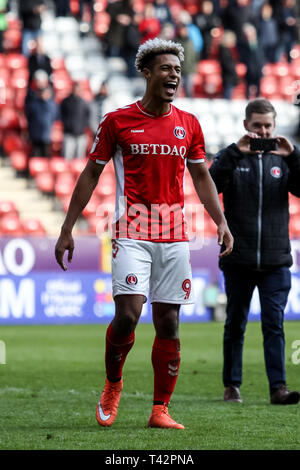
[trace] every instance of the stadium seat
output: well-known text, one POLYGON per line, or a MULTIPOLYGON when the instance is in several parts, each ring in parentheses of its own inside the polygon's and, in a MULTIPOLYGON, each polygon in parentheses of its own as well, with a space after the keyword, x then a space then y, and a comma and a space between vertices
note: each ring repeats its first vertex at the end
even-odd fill
POLYGON ((213 60, 202 60, 198 63, 197 68, 198 73, 202 75, 220 75, 221 73, 221 68, 220 64, 217 60, 211 59, 213 60))
POLYGON ((68 195, 72 194, 75 185, 75 181, 73 176, 72 174, 68 172, 69 173, 63 173, 57 174, 56 180, 55 181, 54 190, 56 197, 61 198, 62 198, 68 195))
POLYGON ((29 73, 28 69, 17 69, 13 71, 10 80, 10 84, 11 86, 14 90, 19 89, 25 89, 27 93, 28 80, 29 78, 29 73))
POLYGON ((280 63, 273 64, 272 69, 273 75, 278 78, 283 77, 285 77, 289 76, 290 72, 289 64, 278 62, 280 63))
POLYGON ((40 174, 50 171, 49 166, 49 160, 45 157, 31 157, 28 164, 29 170, 30 175, 34 178, 35 178, 40 174))
POLYGON ((273 97, 278 95, 279 94, 278 83, 277 79, 275 77, 271 76, 266 76, 268 77, 263 77, 261 80, 261 95, 268 99, 273 99, 273 97))
POLYGON ((236 67, 236 72, 239 78, 239 79, 243 79, 245 77, 247 70, 247 68, 245 64, 243 63, 237 63, 235 69, 236 67))
POLYGON ((87 159, 83 158, 85 159, 74 159, 70 161, 70 170, 76 179, 77 179, 85 167, 87 163, 87 159))
POLYGON ((53 174, 55 177, 60 174, 65 173, 69 173, 70 169, 70 165, 69 162, 62 157, 52 157, 49 161, 49 169, 53 174))
POLYGON ((18 216, 18 210, 14 202, 10 200, 0 200, 0 218, 7 215, 13 215, 18 216))
POLYGON ((35 179, 36 184, 38 189, 43 193, 48 194, 52 194, 54 193, 55 181, 53 174, 49 171, 44 171, 36 174, 35 179))
POLYGON ((0 119, 0 128, 6 130, 15 130, 20 128, 19 123, 18 114, 16 110, 12 107, 6 106, 1 108, 0 119))
POLYGON ((7 29, 4 33, 4 38, 3 45, 4 51, 8 53, 11 52, 15 52, 19 51, 21 47, 22 37, 22 31, 18 29, 7 29))
POLYGON ((3 235, 14 236, 22 236, 24 233, 21 221, 20 220, 18 215, 12 214, 8 214, 2 217, 1 216, 0 225, 0 230, 3 235))
POLYGON ((291 216, 298 215, 300 216, 300 201, 297 197, 290 194, 289 195, 289 211, 291 215, 291 216))
POLYGON ((10 153, 10 161, 12 166, 16 171, 21 172, 26 170, 28 166, 28 157, 26 153, 24 151, 20 150, 16 150, 10 153))
POLYGON ((100 38, 104 36, 107 32, 109 28, 110 22, 110 15, 104 11, 99 11, 101 12, 96 12, 94 20, 94 31, 96 35, 100 38))
POLYGON ((8 132, 10 133, 6 133, 3 139, 3 147, 5 155, 10 155, 12 152, 17 151, 23 150, 24 146, 23 147, 23 142, 21 138, 18 133, 14 132, 8 132))
POLYGON ((28 62, 27 57, 20 53, 10 53, 6 55, 6 65, 9 69, 14 70, 20 69, 27 70, 28 68, 28 62))
POLYGON ((298 215, 296 215, 291 217, 290 222, 289 229, 290 227, 290 236, 293 238, 299 238, 300 236, 300 216, 298 215))
POLYGON ((25 235, 36 236, 44 236, 46 235, 46 231, 41 222, 39 219, 31 218, 22 221, 22 225, 23 229, 25 235))
POLYGON ((115 194, 116 185, 115 180, 115 176, 111 173, 104 171, 101 176, 98 184, 95 190, 96 194, 101 198, 106 196, 110 196, 114 194, 115 194))
POLYGON ((98 196, 94 193, 85 208, 83 209, 82 214, 86 219, 89 219, 89 217, 96 215, 97 208, 99 207, 100 203, 98 196))

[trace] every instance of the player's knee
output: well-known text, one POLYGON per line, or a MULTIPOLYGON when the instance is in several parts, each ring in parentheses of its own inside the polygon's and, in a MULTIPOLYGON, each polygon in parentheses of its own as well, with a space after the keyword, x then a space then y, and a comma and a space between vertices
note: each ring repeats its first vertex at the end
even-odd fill
POLYGON ((114 321, 114 330, 119 334, 124 335, 128 335, 132 333, 135 329, 138 322, 139 316, 134 312, 130 311, 126 311, 121 314, 116 314, 114 321))

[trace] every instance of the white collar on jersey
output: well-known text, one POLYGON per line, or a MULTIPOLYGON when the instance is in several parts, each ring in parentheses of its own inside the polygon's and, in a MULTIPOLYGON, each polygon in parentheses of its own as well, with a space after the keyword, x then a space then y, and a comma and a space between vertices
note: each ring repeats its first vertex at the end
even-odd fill
POLYGON ((148 113, 143 107, 140 101, 139 101, 135 103, 137 104, 136 105, 141 112, 146 115, 153 118, 161 117, 165 117, 169 116, 172 112, 173 111, 173 107, 171 103, 169 112, 160 116, 157 116, 153 114, 148 113))

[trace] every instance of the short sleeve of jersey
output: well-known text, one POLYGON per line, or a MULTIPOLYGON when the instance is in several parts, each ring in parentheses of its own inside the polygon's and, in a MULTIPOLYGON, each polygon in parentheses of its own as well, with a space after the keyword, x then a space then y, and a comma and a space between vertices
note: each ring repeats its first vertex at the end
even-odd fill
POLYGON ((113 116, 114 113, 107 113, 102 119, 99 124, 93 145, 90 152, 89 158, 93 161, 100 164, 106 164, 115 154, 117 145, 115 128, 113 116))
POLYGON ((206 161, 205 154, 205 145, 203 133, 201 127, 197 118, 192 115, 192 126, 193 132, 192 141, 187 157, 187 161, 193 163, 202 163, 206 161))

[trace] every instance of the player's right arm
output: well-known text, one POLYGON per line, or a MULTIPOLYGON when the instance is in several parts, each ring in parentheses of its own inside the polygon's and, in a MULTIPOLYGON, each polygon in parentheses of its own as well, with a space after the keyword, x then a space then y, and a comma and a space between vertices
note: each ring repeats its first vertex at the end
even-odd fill
POLYGON ((105 166, 106 165, 96 163, 91 160, 88 160, 87 164, 80 176, 73 192, 70 203, 65 220, 62 226, 60 235, 55 247, 55 255, 57 262, 63 270, 68 269, 64 263, 63 259, 65 251, 68 251, 68 262, 71 262, 74 249, 74 241, 72 235, 72 230, 79 216, 89 201, 98 182, 100 176, 105 166))

